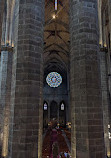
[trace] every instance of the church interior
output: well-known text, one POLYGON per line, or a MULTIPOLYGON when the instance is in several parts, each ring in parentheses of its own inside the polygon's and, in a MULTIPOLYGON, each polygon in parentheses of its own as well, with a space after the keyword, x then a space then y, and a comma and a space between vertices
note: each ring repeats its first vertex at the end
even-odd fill
POLYGON ((111 158, 111 0, 0 0, 0 158, 84 158, 111 158))

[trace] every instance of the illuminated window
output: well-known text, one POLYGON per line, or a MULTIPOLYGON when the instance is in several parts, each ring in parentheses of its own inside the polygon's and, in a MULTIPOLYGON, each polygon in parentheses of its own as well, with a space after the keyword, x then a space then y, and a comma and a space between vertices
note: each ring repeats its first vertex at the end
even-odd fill
POLYGON ((44 110, 47 110, 47 105, 48 104, 44 103, 44 110))
POLYGON ((62 82, 62 78, 60 74, 56 72, 52 72, 47 75, 46 80, 47 84, 51 87, 58 87, 62 82))
POLYGON ((64 104, 62 102, 61 106, 61 110, 64 110, 64 104))
POLYGON ((57 10, 57 0, 55 0, 55 10, 57 10))

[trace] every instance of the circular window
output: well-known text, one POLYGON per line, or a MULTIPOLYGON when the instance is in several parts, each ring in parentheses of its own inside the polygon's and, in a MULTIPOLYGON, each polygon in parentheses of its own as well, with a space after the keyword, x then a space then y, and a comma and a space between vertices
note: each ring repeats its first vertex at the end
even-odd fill
POLYGON ((46 80, 47 84, 51 87, 58 87, 62 82, 62 78, 60 74, 56 72, 52 72, 47 75, 46 80))

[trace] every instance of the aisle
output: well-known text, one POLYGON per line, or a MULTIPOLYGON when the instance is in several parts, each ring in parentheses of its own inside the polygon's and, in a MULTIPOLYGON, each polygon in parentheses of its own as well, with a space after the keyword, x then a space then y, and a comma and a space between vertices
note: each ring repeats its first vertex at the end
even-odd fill
MULTIPOLYGON (((48 130, 46 134, 46 135, 43 141, 42 156, 42 158, 48 158, 50 151, 50 134, 48 130)), ((62 131, 60 130, 58 130, 58 139, 59 149, 59 153, 64 152, 69 152, 69 150, 63 135, 62 136, 62 131)))
POLYGON ((49 157, 50 149, 50 134, 48 130, 45 136, 43 141, 42 154, 42 158, 47 158, 48 155, 49 157))

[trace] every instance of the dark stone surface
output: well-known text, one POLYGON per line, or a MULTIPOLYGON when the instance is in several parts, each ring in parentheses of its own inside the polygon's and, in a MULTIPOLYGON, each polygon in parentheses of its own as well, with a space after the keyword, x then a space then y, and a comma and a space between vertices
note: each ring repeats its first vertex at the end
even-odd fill
POLYGON ((71 83, 71 96, 72 118, 72 157, 85 158, 83 157, 90 158, 97 158, 99 157, 104 158, 104 151, 103 128, 102 107, 101 96, 100 73, 99 64, 98 51, 99 49, 98 33, 97 0, 91 0, 79 1, 73 0, 75 1, 70 1, 70 23, 71 45, 70 63, 71 77, 70 81, 71 83), (100 139, 103 141, 97 143, 100 139))
POLYGON ((22 0, 16 2, 16 7, 15 18, 16 16, 15 25, 15 41, 13 67, 12 91, 11 106, 11 112, 10 133, 9 146, 10 150, 9 157, 14 158, 29 158, 33 157, 34 158, 41 157, 41 151, 42 121, 42 97, 43 75, 43 36, 44 14, 44 1, 34 0, 22 0))

